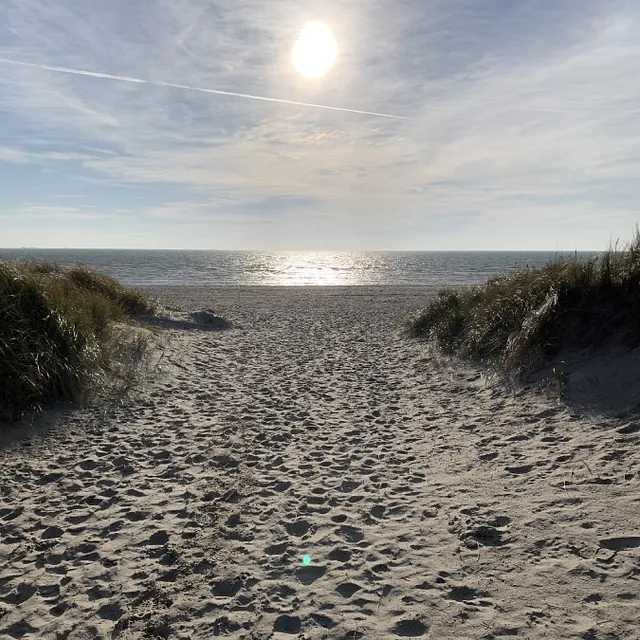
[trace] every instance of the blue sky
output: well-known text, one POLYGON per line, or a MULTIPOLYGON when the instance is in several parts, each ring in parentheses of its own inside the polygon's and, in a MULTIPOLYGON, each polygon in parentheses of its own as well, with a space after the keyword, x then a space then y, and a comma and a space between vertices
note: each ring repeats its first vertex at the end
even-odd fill
POLYGON ((620 0, 202 0, 4 0, 0 6, 0 246, 220 249, 554 250, 558 248, 600 251, 617 238, 628 239, 637 223, 640 194, 640 3, 620 0), (291 64, 291 50, 306 22, 321 21, 331 29, 340 50, 334 66, 322 78, 304 79, 291 64), (270 101, 221 94, 214 91, 280 100, 270 101))

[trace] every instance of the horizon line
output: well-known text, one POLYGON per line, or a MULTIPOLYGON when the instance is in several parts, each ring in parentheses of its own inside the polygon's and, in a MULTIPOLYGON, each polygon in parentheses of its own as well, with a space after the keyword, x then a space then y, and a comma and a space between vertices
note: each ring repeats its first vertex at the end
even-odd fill
POLYGON ((201 248, 149 248, 111 247, 107 248, 93 247, 47 247, 21 246, 19 247, 0 247, 0 251, 7 250, 13 251, 17 250, 60 251, 73 251, 77 250, 84 251, 185 251, 239 252, 274 253, 300 252, 313 253, 439 253, 577 253, 596 253, 608 250, 606 249, 521 249, 386 249, 223 249, 201 248))

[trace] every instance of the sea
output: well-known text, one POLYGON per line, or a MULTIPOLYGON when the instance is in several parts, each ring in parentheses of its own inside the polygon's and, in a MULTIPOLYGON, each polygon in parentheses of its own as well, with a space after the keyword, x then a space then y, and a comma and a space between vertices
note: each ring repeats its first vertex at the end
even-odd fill
POLYGON ((40 249, 32 248, 0 249, 0 259, 11 261, 32 260, 54 262, 64 267, 82 265, 102 272, 129 286, 143 285, 294 286, 381 285, 476 285, 523 268, 541 266, 559 257, 583 259, 594 256, 596 252, 572 252, 566 255, 558 252, 468 251, 424 252, 332 251, 264 251, 168 250, 40 249))

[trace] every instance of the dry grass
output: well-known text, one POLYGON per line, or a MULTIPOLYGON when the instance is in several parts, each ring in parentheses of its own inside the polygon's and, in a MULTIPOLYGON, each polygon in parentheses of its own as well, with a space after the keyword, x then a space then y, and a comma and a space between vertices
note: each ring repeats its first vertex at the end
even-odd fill
MULTIPOLYGON (((21 419, 28 413, 41 411, 44 406, 60 400, 83 401, 102 388, 118 357, 121 342, 114 334, 115 323, 136 325, 135 315, 157 311, 157 303, 141 292, 123 286, 113 279, 84 267, 65 269, 56 264, 30 261, 13 263, 0 260, 0 417, 10 421, 21 419)), ((122 380, 124 389, 132 388, 134 369, 125 367, 127 379, 122 380)), ((147 345, 135 337, 131 355, 144 352, 147 345)))
POLYGON ((418 316, 407 323, 406 331, 409 336, 426 338, 445 353, 453 354, 490 367, 495 370, 518 375, 534 370, 565 347, 599 348, 613 337, 620 343, 633 347, 640 345, 640 232, 636 229, 634 239, 620 251, 616 246, 590 260, 559 258, 540 268, 528 268, 503 277, 494 278, 484 285, 458 290, 444 289, 418 316))

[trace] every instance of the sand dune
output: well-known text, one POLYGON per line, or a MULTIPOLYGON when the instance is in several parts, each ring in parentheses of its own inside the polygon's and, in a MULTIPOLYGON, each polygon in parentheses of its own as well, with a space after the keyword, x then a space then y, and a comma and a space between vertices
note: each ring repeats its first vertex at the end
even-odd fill
POLYGON ((404 318, 422 306, 431 290, 414 287, 278 289, 176 287, 151 290, 190 312, 209 308, 232 322, 231 329, 214 331, 180 325, 187 316, 174 314, 176 325, 166 324, 171 346, 137 398, 106 416, 94 408, 55 413, 53 431, 21 440, 7 436, 0 452, 0 638, 96 638, 380 638, 415 637, 456 640, 501 637, 606 640, 640 638, 640 436, 634 418, 583 412, 531 391, 512 395, 488 385, 478 370, 444 364, 417 342, 404 340, 397 331, 404 318))

